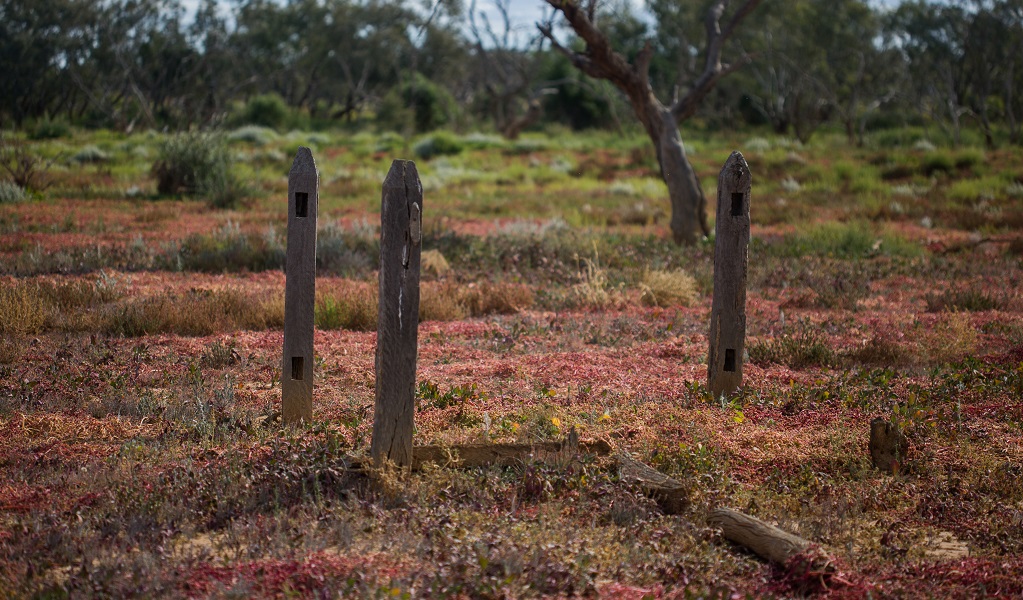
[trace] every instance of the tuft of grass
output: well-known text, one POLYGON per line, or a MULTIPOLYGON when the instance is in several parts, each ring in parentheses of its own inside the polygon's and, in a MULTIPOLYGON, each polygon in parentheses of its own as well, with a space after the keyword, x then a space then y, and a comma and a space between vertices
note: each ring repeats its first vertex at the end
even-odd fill
POLYGON ((452 321, 465 318, 469 312, 462 299, 461 286, 453 283, 438 284, 434 283, 423 283, 421 290, 419 312, 419 318, 420 322, 429 321, 452 321))
POLYGON ((228 331, 245 330, 260 330, 283 327, 284 317, 284 302, 276 295, 259 296, 234 290, 193 289, 182 295, 170 293, 132 301, 126 304, 116 306, 109 310, 99 328, 105 333, 132 337, 147 335, 171 333, 188 336, 201 336, 228 331))
POLYGON ((1001 309, 1005 306, 1005 302, 984 290, 972 288, 947 289, 940 293, 927 293, 925 299, 928 312, 940 312, 944 311, 951 312, 962 311, 975 312, 1001 309))
POLYGON ((961 360, 965 357, 970 356, 976 349, 978 338, 977 330, 973 328, 968 313, 953 312, 943 314, 929 327, 920 326, 919 342, 922 354, 933 364, 946 364, 961 360))
POLYGON ((36 333, 42 330, 47 318, 48 308, 44 298, 37 291, 37 287, 29 283, 16 282, 12 285, 0 285, 0 333, 7 335, 20 335, 36 333))
POLYGON ((446 156, 459 154, 463 151, 465 146, 459 137, 450 132, 444 131, 437 131, 429 136, 425 137, 414 145, 413 150, 414 154, 419 158, 426 160, 439 156, 446 156))
POLYGON ((7 204, 21 202, 25 200, 26 196, 24 189, 18 185, 12 182, 4 180, 5 181, 0 181, 0 204, 7 204))
POLYGON ((196 195, 206 198, 209 204, 216 208, 232 208, 238 204, 242 196, 241 184, 230 174, 231 160, 230 153, 221 135, 198 132, 191 132, 171 137, 160 146, 158 159, 152 165, 151 172, 157 181, 157 191, 161 194, 177 194, 196 195))
POLYGON ((795 257, 810 255, 825 256, 845 259, 866 258, 879 255, 912 257, 920 255, 922 251, 918 245, 910 242, 897 235, 875 233, 871 227, 862 222, 840 223, 829 222, 816 225, 795 234, 785 237, 781 243, 767 246, 768 250, 780 256, 795 257))
POLYGON ((442 276, 448 273, 451 267, 447 260, 439 250, 433 249, 421 251, 421 268, 423 272, 437 276, 442 276))
POLYGON ((762 341, 754 341, 747 345, 750 362, 763 366, 774 364, 784 365, 794 369, 818 366, 824 367, 836 364, 837 356, 824 335, 814 328, 806 326, 793 333, 787 333, 780 337, 762 341))
POLYGON ((677 305, 690 306, 697 298, 697 284, 694 278, 681 270, 669 271, 654 270, 645 272, 640 288, 641 292, 640 302, 648 306, 668 307, 677 305))
POLYGON ((348 283, 343 287, 320 293, 316 304, 314 320, 317 328, 326 330, 341 329, 360 331, 376 331, 378 323, 378 291, 369 284, 348 283))
POLYGON ((493 314, 514 314, 532 307, 535 299, 533 292, 528 286, 522 284, 482 282, 476 285, 463 288, 460 294, 460 301, 472 316, 481 316, 493 314))

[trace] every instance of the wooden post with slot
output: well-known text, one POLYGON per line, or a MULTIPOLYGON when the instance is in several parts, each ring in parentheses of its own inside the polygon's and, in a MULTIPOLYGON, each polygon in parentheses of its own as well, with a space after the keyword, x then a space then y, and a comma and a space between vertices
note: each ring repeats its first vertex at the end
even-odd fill
POLYGON ((371 453, 374 465, 379 466, 388 460, 402 467, 411 467, 413 460, 412 441, 414 414, 420 285, 423 191, 415 165, 412 161, 394 160, 383 183, 381 221, 378 334, 375 360, 376 382, 376 398, 371 453))
POLYGON ((312 420, 314 310, 315 298, 316 230, 318 202, 318 174, 310 148, 299 147, 289 174, 288 195, 288 223, 286 265, 285 314, 282 375, 282 420, 286 425, 312 420))
POLYGON ((714 267, 714 285, 709 340, 708 375, 708 388, 715 399, 735 392, 742 384, 743 362, 746 322, 745 304, 750 234, 750 210, 751 176, 748 165, 740 152, 732 152, 720 173, 718 183, 714 267))

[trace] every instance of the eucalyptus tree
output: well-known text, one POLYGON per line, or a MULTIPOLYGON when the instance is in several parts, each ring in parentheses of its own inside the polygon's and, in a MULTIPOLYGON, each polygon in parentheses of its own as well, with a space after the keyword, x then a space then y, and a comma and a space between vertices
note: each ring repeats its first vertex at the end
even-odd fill
POLYGON ((760 0, 745 0, 729 13, 729 0, 716 0, 710 4, 703 19, 704 28, 703 45, 699 51, 701 67, 692 79, 682 82, 667 104, 660 99, 651 84, 650 71, 655 52, 653 42, 649 39, 634 56, 628 57, 614 46, 606 31, 598 25, 597 0, 547 0, 547 4, 560 14, 578 37, 581 49, 559 41, 554 30, 554 16, 539 24, 539 29, 555 50, 566 56, 574 66, 591 77, 610 81, 628 98, 634 112, 654 146, 662 175, 667 185, 672 208, 670 226, 676 243, 693 244, 700 237, 709 233, 706 215, 706 199, 696 174, 687 157, 679 130, 679 124, 693 116, 702 102, 720 80, 746 63, 749 58, 740 54, 734 63, 723 62, 723 56, 727 43, 742 22, 760 4, 760 0))

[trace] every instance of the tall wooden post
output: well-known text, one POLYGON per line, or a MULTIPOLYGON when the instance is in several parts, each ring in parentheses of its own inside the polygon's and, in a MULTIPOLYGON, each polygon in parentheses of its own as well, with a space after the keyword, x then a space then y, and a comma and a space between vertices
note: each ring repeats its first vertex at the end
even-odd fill
POLYGON ((382 195, 379 284, 379 314, 376 356, 376 399, 371 454, 374 464, 380 466, 386 459, 400 466, 411 466, 417 352, 423 193, 416 167, 412 161, 395 160, 384 181, 382 195))
POLYGON ((300 146, 289 174, 288 197, 288 223, 286 263, 285 315, 282 382, 282 420, 287 424, 312 420, 314 311, 315 305, 315 263, 318 199, 318 174, 310 149, 300 146))
POLYGON ((719 175, 717 202, 714 268, 714 285, 709 340, 708 387, 714 398, 730 395, 742 385, 742 379, 746 321, 745 305, 750 233, 750 210, 751 174, 742 154, 736 151, 731 154, 719 175))

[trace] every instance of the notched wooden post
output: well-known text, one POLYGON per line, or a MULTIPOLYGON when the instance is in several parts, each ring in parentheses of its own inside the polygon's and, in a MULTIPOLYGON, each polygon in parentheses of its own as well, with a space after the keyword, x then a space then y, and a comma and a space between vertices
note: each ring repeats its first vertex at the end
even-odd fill
POLYGON ((708 388, 715 398, 735 392, 742 385, 743 360, 746 323, 745 303, 750 233, 750 208, 751 176, 748 165, 740 152, 733 152, 719 174, 716 222, 713 299, 709 337, 708 388))
POLYGON ((417 352, 423 195, 420 180, 413 161, 394 160, 384 181, 382 196, 379 286, 379 314, 376 356, 376 400, 371 451, 374 465, 380 466, 386 459, 400 466, 411 466, 417 352))
POLYGON ((300 147, 289 173, 284 342, 282 377, 282 421, 288 424, 312 420, 314 310, 315 296, 316 228, 318 201, 318 175, 312 154, 308 148, 300 147))

